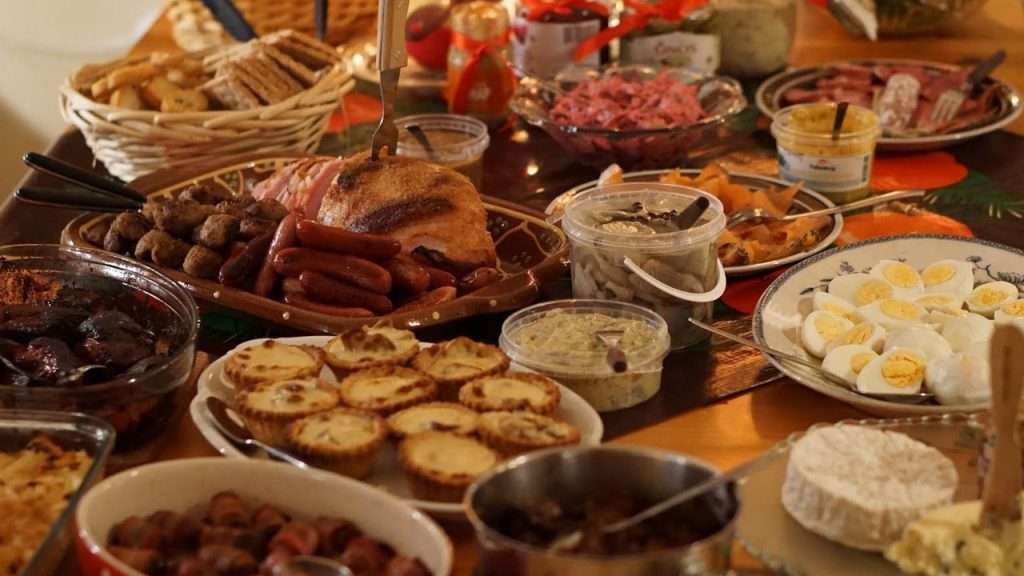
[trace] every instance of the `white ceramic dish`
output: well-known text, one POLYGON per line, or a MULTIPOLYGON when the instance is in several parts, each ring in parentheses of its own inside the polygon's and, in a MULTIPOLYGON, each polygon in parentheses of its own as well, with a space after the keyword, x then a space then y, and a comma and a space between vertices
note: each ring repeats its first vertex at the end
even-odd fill
POLYGON ((232 490, 244 498, 275 505, 299 518, 314 518, 321 515, 340 517, 354 522, 366 534, 392 546, 400 553, 419 558, 433 575, 446 576, 451 572, 453 552, 451 543, 443 531, 432 519, 399 499, 354 480, 321 471, 307 471, 277 462, 216 458, 167 461, 135 468, 104 480, 87 493, 79 505, 76 516, 83 574, 111 574, 129 576, 143 576, 109 554, 103 547, 110 529, 117 523, 133 515, 144 516, 161 509, 181 512, 206 502, 217 492, 232 490))
MULTIPOLYGON (((802 319, 811 309, 811 293, 818 288, 823 289, 834 276, 868 270, 881 259, 901 260, 919 270, 940 259, 964 260, 973 264, 976 283, 1003 279, 1024 288, 1024 252, 1011 247, 973 238, 935 235, 913 235, 872 239, 837 248, 814 256, 792 267, 773 282, 760 298, 753 316, 753 335, 757 342, 783 352, 804 356, 798 333, 802 319)), ((831 383, 809 369, 767 359, 786 375, 812 389, 857 407, 873 415, 888 416, 916 416, 954 412, 972 412, 985 409, 987 404, 945 405, 914 405, 891 402, 869 398, 831 383)))
MULTIPOLYGON (((805 529, 789 516, 780 500, 790 450, 795 442, 806 433, 802 432, 793 435, 762 456, 764 464, 740 483, 739 495, 743 504, 737 524, 737 537, 750 553, 776 572, 796 576, 899 576, 902 572, 880 554, 853 549, 826 539, 805 529)), ((962 414, 892 420, 861 420, 848 423, 902 433, 936 448, 953 461, 959 475, 960 484, 954 499, 958 501, 976 499, 979 495, 978 477, 976 465, 978 452, 984 439, 983 430, 971 416, 962 414)))
MULTIPOLYGON (((740 266, 725 267, 725 271, 728 276, 742 276, 772 269, 798 261, 828 248, 841 233, 843 226, 843 218, 840 213, 832 216, 832 223, 820 241, 808 250, 786 257, 758 263, 740 266)), ((591 190, 599 185, 596 180, 573 187, 556 198, 544 209, 550 223, 560 221, 566 205, 578 195, 591 190)), ((794 199, 795 206, 802 211, 806 211, 834 207, 834 203, 822 195, 802 186, 794 199)), ((791 184, 771 177, 750 174, 730 173, 730 180, 757 189, 776 187, 787 188, 791 184)), ((623 177, 623 182, 657 182, 660 177, 673 170, 650 170, 625 173, 623 177)), ((680 173, 686 176, 697 176, 701 171, 694 169, 681 169, 680 173)))
MULTIPOLYGON (((219 431, 209 420, 205 406, 207 397, 216 396, 233 405, 234 389, 221 378, 226 354, 206 368, 199 378, 197 393, 190 406, 190 414, 200 433, 219 453, 231 458, 246 458, 247 456, 225 437, 219 431)), ((382 450, 371 475, 365 481, 404 500, 415 507, 439 518, 450 519, 466 519, 461 504, 426 501, 413 498, 407 484, 406 476, 399 463, 392 443, 388 443, 382 450)), ((600 445, 603 434, 603 424, 597 412, 583 399, 565 386, 560 385, 561 401, 553 415, 570 423, 580 431, 582 445, 600 445)), ((332 336, 309 336, 277 339, 284 343, 299 345, 324 346, 332 336)), ((326 367, 320 377, 329 382, 335 382, 337 377, 326 367)), ((258 343, 264 339, 257 339, 240 344, 236 349, 258 343)), ((522 371, 532 371, 514 364, 511 369, 522 371)))

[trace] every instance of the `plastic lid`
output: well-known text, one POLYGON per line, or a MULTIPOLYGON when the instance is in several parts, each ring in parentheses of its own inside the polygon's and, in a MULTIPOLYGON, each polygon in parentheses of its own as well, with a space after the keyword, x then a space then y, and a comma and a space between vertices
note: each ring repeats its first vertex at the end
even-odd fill
POLYGON ((449 114, 424 114, 403 117, 395 121, 400 133, 397 149, 397 155, 421 159, 431 159, 426 149, 407 131, 406 126, 417 125, 423 130, 432 147, 438 163, 445 164, 455 164, 478 159, 488 147, 490 142, 487 126, 479 120, 468 116, 449 114))
POLYGON ((661 369, 661 364, 669 350, 670 338, 667 324, 661 316, 649 309, 627 303, 604 300, 572 299, 547 302, 528 307, 513 314, 503 323, 499 346, 515 362, 535 370, 572 375, 601 375, 614 373, 606 360, 607 350, 594 333, 601 328, 603 318, 608 319, 608 325, 621 320, 635 321, 621 342, 629 367, 628 373, 646 372, 661 369), (575 315, 580 322, 572 322, 564 315, 575 315), (531 334, 531 327, 537 330, 531 334))
POLYGON ((712 195, 694 188, 670 184, 637 182, 611 185, 598 187, 575 198, 566 206, 562 226, 573 241, 594 245, 640 250, 649 253, 674 252, 694 246, 714 243, 727 224, 722 203, 712 195), (625 232, 618 232, 600 226, 600 212, 629 209, 639 203, 650 212, 683 211, 701 195, 709 200, 709 206, 695 225, 684 230, 651 234, 640 234, 625 232))

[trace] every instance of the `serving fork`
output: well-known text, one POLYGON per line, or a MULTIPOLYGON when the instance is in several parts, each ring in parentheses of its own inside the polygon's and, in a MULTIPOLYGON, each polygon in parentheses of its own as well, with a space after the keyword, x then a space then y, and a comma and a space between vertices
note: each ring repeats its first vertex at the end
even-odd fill
POLYGON ((401 68, 407 64, 407 56, 405 40, 405 31, 409 0, 379 0, 378 18, 379 22, 377 53, 377 64, 379 75, 382 113, 379 125, 373 135, 371 145, 371 156, 373 160, 378 160, 381 148, 387 147, 390 155, 395 155, 398 138, 398 131, 394 121, 394 108, 398 90, 401 68))
POLYGON ((937 100, 930 117, 931 126, 940 126, 953 120, 974 87, 988 77, 1006 58, 1005 50, 999 50, 988 58, 977 64, 964 82, 957 88, 944 91, 937 100))
POLYGON ((829 215, 848 212, 901 199, 924 197, 928 193, 924 190, 905 190, 889 192, 846 204, 818 210, 775 216, 760 208, 744 208, 736 211, 729 215, 726 222, 726 227, 731 228, 742 222, 750 221, 769 222, 786 222, 808 217, 829 215))

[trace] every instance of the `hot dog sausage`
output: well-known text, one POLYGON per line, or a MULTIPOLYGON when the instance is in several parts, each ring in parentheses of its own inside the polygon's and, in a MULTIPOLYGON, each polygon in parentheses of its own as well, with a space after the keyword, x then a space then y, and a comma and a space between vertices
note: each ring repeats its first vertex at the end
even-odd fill
POLYGON ((436 305, 456 299, 457 292, 456 288, 449 286, 444 286, 432 290, 419 298, 407 303, 395 310, 395 313, 403 313, 422 308, 436 305))
POLYGON ((463 294, 473 292, 490 285, 494 283, 500 279, 501 273, 496 269, 492 267, 482 267, 471 272, 460 278, 457 284, 458 291, 463 294))
POLYGON ((274 288, 278 276, 273 266, 273 258, 279 252, 294 245, 296 238, 296 226, 298 218, 294 213, 290 213, 281 220, 272 239, 268 252, 256 281, 254 291, 257 295, 266 297, 270 295, 274 288))
POLYGON ((296 278, 289 278, 287 277, 282 280, 282 291, 285 295, 292 294, 297 294, 301 295, 304 294, 300 281, 296 278))
POLYGON ((296 277, 306 271, 314 271, 326 274, 334 278, 379 294, 386 294, 391 291, 392 279, 388 271, 379 265, 368 260, 347 254, 342 254, 320 251, 307 248, 288 248, 277 254, 274 259, 274 266, 277 272, 286 276, 296 277))
POLYGON ((310 300, 301 292, 286 292, 284 299, 285 303, 300 308, 314 312, 333 316, 358 318, 365 317, 372 317, 375 315, 372 311, 365 308, 333 306, 328 304, 323 304, 310 300))
POLYGON ((426 291, 430 285, 431 277, 425 268, 408 257, 400 254, 385 264, 392 277, 394 286, 406 292, 411 295, 418 295, 426 291))
POLYGON ((301 273, 299 277, 303 290, 310 299, 321 302, 348 307, 367 308, 379 314, 388 314, 393 308, 391 301, 385 296, 371 292, 367 290, 341 282, 319 272, 313 271, 306 271, 301 273))
POLYGON ((241 286, 256 273, 264 259, 270 246, 274 233, 268 232, 250 241, 241 252, 227 260, 220 269, 218 277, 220 282, 227 286, 241 286))
POLYGON ((456 279, 454 275, 442 269, 430 266, 424 265, 424 268, 430 277, 429 289, 434 289, 446 286, 456 286, 456 279))
POLYGON ((297 232, 300 242, 305 246, 336 252, 340 252, 377 260, 390 258, 398 254, 401 249, 401 245, 398 241, 385 236, 363 233, 350 232, 339 228, 323 225, 311 220, 301 220, 297 226, 297 232))

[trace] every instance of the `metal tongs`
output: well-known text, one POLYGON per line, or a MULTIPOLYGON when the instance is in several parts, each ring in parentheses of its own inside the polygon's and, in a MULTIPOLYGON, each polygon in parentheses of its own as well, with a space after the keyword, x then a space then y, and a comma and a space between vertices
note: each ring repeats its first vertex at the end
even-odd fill
POLYGON ((45 155, 29 152, 24 155, 23 160, 26 165, 40 172, 46 173, 72 185, 64 188, 46 187, 20 187, 14 195, 20 200, 31 203, 84 210, 109 212, 139 209, 145 201, 145 196, 119 180, 93 172, 45 155))
POLYGON ((398 131, 394 121, 394 107, 397 96, 401 68, 407 64, 407 56, 405 38, 405 31, 408 8, 408 0, 379 0, 378 19, 377 67, 379 72, 382 113, 380 122, 372 137, 371 150, 371 160, 379 160, 381 148, 387 147, 390 154, 395 154, 398 140, 398 131))

